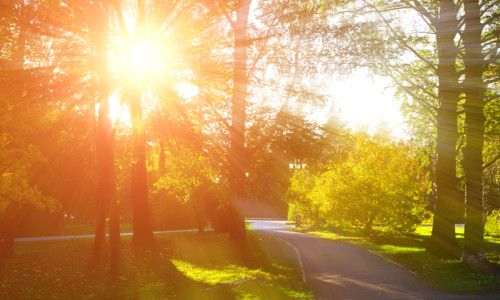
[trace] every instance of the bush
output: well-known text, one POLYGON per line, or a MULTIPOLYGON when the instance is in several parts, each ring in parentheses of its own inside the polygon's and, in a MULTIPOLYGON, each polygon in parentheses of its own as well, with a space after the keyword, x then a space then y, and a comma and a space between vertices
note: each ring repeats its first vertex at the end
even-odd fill
POLYGON ((500 237, 500 210, 494 210, 486 217, 485 230, 485 235, 490 236, 496 237, 500 237))
POLYGON ((300 215, 302 222, 306 225, 317 225, 343 227, 351 227, 363 231, 371 235, 386 231, 394 231, 405 233, 412 231, 421 221, 424 215, 426 185, 418 159, 409 144, 373 138, 363 134, 358 134, 355 138, 355 146, 346 159, 331 164, 314 175, 309 169, 297 171, 292 178, 290 188, 287 194, 287 198, 293 210, 294 217, 300 215))
POLYGON ((310 191, 315 187, 315 176, 309 170, 306 169, 295 172, 293 176, 285 198, 289 203, 289 220, 296 222, 298 226, 306 226, 311 227, 320 224, 320 211, 323 205, 319 201, 319 199, 314 198, 310 191))

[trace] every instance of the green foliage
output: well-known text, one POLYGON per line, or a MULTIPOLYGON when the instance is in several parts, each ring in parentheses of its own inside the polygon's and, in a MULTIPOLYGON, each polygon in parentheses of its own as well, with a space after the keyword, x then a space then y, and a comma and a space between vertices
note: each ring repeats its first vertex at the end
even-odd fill
POLYGON ((44 158, 36 147, 32 145, 24 146, 16 145, 16 140, 7 133, 3 133, 0 138, 0 217, 9 207, 16 207, 19 209, 24 206, 29 205, 40 210, 46 209, 50 212, 56 212, 61 208, 60 203, 53 198, 49 197, 45 197, 37 187, 32 185, 28 181, 28 171, 32 164, 44 158))
POLYGON ((174 142, 172 142, 165 155, 165 165, 161 176, 154 185, 154 191, 157 193, 161 191, 177 201, 184 203, 188 201, 192 193, 205 182, 210 181, 215 181, 214 171, 211 167, 207 157, 201 152, 197 151, 191 147, 174 142))
POLYGON ((485 229, 485 235, 489 236, 500 237, 500 210, 494 210, 486 217, 486 221, 484 231, 485 229))
POLYGON ((352 137, 354 141, 354 147, 346 158, 329 165, 325 166, 325 170, 315 173, 307 169, 296 171, 293 177, 287 198, 293 208, 292 219, 299 215, 304 225, 313 225, 351 227, 373 234, 388 230, 406 233, 413 230, 421 221, 424 215, 425 202, 424 197, 427 185, 423 177, 423 173, 415 153, 410 144, 371 137, 363 133, 358 133, 352 137))
POLYGON ((315 225, 318 221, 318 215, 320 207, 310 193, 310 191, 315 187, 315 176, 307 169, 296 171, 292 177, 290 187, 286 195, 286 200, 290 203, 289 216, 290 220, 306 225, 315 225))

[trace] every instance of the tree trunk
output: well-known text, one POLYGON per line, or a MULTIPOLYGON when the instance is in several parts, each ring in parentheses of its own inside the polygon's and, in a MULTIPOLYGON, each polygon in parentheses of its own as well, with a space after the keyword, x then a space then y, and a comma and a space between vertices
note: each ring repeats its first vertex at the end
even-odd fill
POLYGON ((112 122, 109 117, 110 109, 107 93, 103 93, 100 103, 97 130, 97 136, 96 147, 98 167, 98 185, 96 194, 96 198, 98 206, 98 217, 96 222, 95 237, 92 262, 95 268, 101 266, 104 259, 106 218, 111 204, 116 203, 115 192, 114 152, 114 132, 112 126, 112 122))
POLYGON ((8 233, 1 236, 0 237, 1 241, 0 242, 0 260, 7 258, 11 258, 15 256, 15 238, 13 234, 8 233))
POLYGON ((484 97, 486 92, 486 88, 482 78, 485 57, 482 51, 481 38, 483 27, 480 21, 480 11, 478 1, 464 0, 465 21, 465 28, 462 36, 465 49, 464 62, 465 72, 464 89, 466 97, 465 109, 466 139, 466 145, 464 149, 464 154, 463 165, 466 181, 466 219, 464 237, 464 250, 462 256, 462 262, 469 263, 478 262, 484 259, 482 254, 483 250, 483 209, 482 194, 483 190, 482 179, 483 170, 482 165, 482 157, 485 127, 484 104, 484 97))
MULTIPOLYGON (((111 275, 115 276, 121 273, 122 265, 121 245, 120 230, 120 213, 119 206, 117 202, 116 196, 111 197, 111 207, 109 228, 110 238, 110 271, 111 275)), ((117 188, 113 185, 113 191, 117 188)))
POLYGON ((233 25, 234 37, 234 61, 232 105, 232 124, 230 132, 229 171, 229 184, 231 197, 229 202, 230 208, 229 213, 231 214, 230 239, 246 241, 246 232, 244 218, 237 205, 238 201, 242 200, 244 196, 245 168, 246 161, 244 140, 246 115, 246 100, 248 87, 247 68, 247 55, 246 51, 247 43, 247 33, 248 17, 250 8, 251 0, 237 0, 236 5, 236 20, 233 25))
POLYGON ((436 200, 432 233, 428 245, 427 250, 441 257, 459 257, 460 251, 455 235, 455 224, 456 214, 455 209, 457 205, 456 192, 456 146, 458 134, 457 129, 457 105, 460 92, 457 88, 459 76, 455 69, 455 63, 457 55, 457 49, 454 43, 454 38, 457 32, 457 10, 452 0, 441 0, 440 5, 440 17, 434 24, 437 40, 437 48, 439 60, 437 70, 440 106, 437 111, 437 137, 436 152, 437 156, 436 173, 436 200))
POLYGON ((98 167, 98 185, 96 193, 96 198, 99 212, 96 223, 93 253, 90 267, 96 269, 100 268, 104 262, 105 252, 105 239, 106 217, 110 214, 110 245, 111 273, 116 274, 117 272, 120 254, 119 239, 119 217, 116 221, 116 213, 117 212, 115 174, 114 165, 115 161, 114 152, 114 145, 115 135, 110 117, 109 88, 107 64, 107 46, 108 22, 104 4, 99 8, 98 6, 93 12, 93 17, 90 30, 93 35, 93 43, 95 48, 96 56, 95 65, 96 69, 96 73, 99 77, 97 91, 100 98, 96 138, 96 151, 98 167), (110 208, 113 210, 109 213, 110 208), (117 226, 118 232, 115 231, 117 226))
POLYGON ((131 192, 133 211, 133 235, 132 244, 134 249, 140 252, 150 249, 154 243, 154 239, 149 201, 148 195, 146 160, 146 143, 144 123, 141 105, 141 93, 137 88, 129 91, 127 97, 132 119, 133 158, 131 174, 131 192))

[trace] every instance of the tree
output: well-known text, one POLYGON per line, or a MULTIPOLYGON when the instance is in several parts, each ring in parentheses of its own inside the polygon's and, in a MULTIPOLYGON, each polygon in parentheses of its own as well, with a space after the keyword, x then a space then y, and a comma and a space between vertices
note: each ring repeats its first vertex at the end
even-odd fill
POLYGON ((98 80, 95 81, 99 106, 96 139, 96 153, 98 165, 97 171, 98 175, 98 184, 96 194, 99 210, 95 231, 95 239, 92 262, 97 267, 101 266, 104 256, 104 250, 106 217, 109 216, 110 248, 110 272, 115 275, 118 274, 120 266, 120 218, 116 195, 114 147, 115 134, 110 116, 110 106, 109 99, 111 87, 108 73, 107 52, 108 47, 109 23, 110 8, 105 1, 101 1, 91 10, 92 20, 89 24, 93 45, 94 45, 96 73, 98 80))
POLYGON ((235 0, 235 7, 236 17, 234 22, 230 20, 234 35, 234 44, 233 61, 234 65, 233 74, 233 88, 231 102, 231 119, 228 175, 230 192, 230 213, 232 216, 232 225, 230 231, 230 239, 237 241, 246 241, 246 229, 243 216, 238 210, 237 206, 237 202, 244 197, 245 168, 246 162, 245 145, 246 105, 248 91, 247 62, 247 50, 248 42, 247 35, 248 19, 252 0, 235 0))
POLYGON ((0 165, 0 261, 7 257, 14 255, 14 239, 26 222, 27 212, 33 209, 53 213, 60 210, 61 204, 55 198, 45 196, 40 189, 29 180, 29 175, 37 164, 48 162, 37 146, 33 144, 27 124, 23 124, 23 120, 39 121, 42 110, 33 109, 31 114, 25 110, 29 101, 35 98, 31 94, 33 88, 29 80, 33 73, 33 65, 38 62, 35 57, 29 66, 26 59, 29 42, 28 33, 36 28, 36 20, 31 20, 37 7, 32 7, 21 1, 14 1, 10 3, 2 3, 2 12, 0 19, 1 24, 9 24, 1 36, 2 40, 6 42, 0 54, 0 97, 1 101, 0 118, 0 126, 2 133, 0 143, 0 154, 2 163, 0 165))
POLYGON ((248 63, 247 50, 249 43, 247 36, 248 21, 252 0, 237 0, 229 2, 221 2, 211 0, 203 2, 208 9, 220 11, 224 16, 230 25, 233 33, 233 56, 232 61, 233 65, 231 105, 231 124, 229 130, 229 144, 227 164, 227 171, 229 190, 229 206, 230 222, 232 225, 230 229, 230 239, 236 242, 246 242, 246 230, 243 216, 238 207, 238 202, 244 199, 245 165, 246 165, 245 142, 246 111, 248 88, 249 83, 248 78, 248 63), (233 21, 231 15, 234 10, 235 18, 233 21))
POLYGON ((491 62, 495 62, 499 57, 496 50, 499 38, 491 35, 495 28, 498 10, 493 3, 486 2, 481 4, 477 1, 462 0, 464 27, 461 33, 463 45, 463 62, 465 77, 462 85, 466 100, 464 107, 466 132, 466 144, 464 150, 463 166, 465 175, 466 215, 464 237, 464 249, 461 260, 466 263, 484 262, 483 249, 484 222, 483 213, 483 153, 485 129, 485 110, 487 91, 487 85, 486 78, 482 76, 488 69, 491 62), (490 28, 490 32, 483 33, 486 28, 490 28), (492 50, 491 44, 497 44, 492 50), (484 23, 480 20, 486 16, 484 23))
POLYGON ((290 184, 290 178, 295 167, 300 168, 304 165, 316 165, 320 160, 324 149, 328 148, 326 140, 326 129, 306 119, 287 112, 280 111, 270 108, 261 109, 251 114, 246 137, 248 158, 246 193, 251 201, 251 206, 255 205, 255 211, 261 206, 270 210, 259 212, 264 215, 277 216, 286 214, 286 204, 284 200, 286 192, 290 184))
POLYGON ((461 205, 457 201, 458 197, 456 184, 457 122, 457 113, 460 91, 457 87, 459 82, 459 75, 456 69, 458 50, 454 40, 458 30, 457 6, 452 1, 444 0, 437 3, 432 1, 405 1, 381 2, 375 3, 364 1, 367 5, 367 11, 376 13, 386 26, 389 37, 388 42, 380 42, 380 39, 368 39, 368 43, 377 47, 381 45, 387 49, 399 48, 404 49, 407 56, 413 57, 414 62, 409 64, 402 62, 399 58, 378 60, 385 57, 374 56, 376 61, 373 65, 377 73, 391 77, 402 93, 406 94, 422 107, 413 111, 419 113, 423 112, 429 116, 423 121, 431 120, 431 124, 436 127, 435 150, 435 196, 433 227, 432 233, 427 249, 431 252, 444 257, 458 257, 461 252, 455 237, 455 222, 463 213, 460 209, 461 205), (384 14, 391 14, 397 11, 401 12, 399 16, 415 16, 407 12, 412 11, 421 19, 430 32, 431 38, 423 37, 421 33, 409 34, 400 26, 396 26, 392 23, 394 19, 387 18, 384 14))
POLYGON ((11 257, 15 254, 14 250, 14 239, 21 229, 30 208, 34 208, 37 210, 45 210, 52 213, 60 210, 61 205, 55 198, 44 196, 36 186, 32 186, 28 181, 28 171, 36 161, 45 159, 34 145, 27 145, 9 134, 8 132, 4 132, 1 137, 0 144, 0 154, 2 161, 0 165, 0 238, 0 263, 5 258, 11 257))
POLYGON ((287 199, 291 205, 290 218, 300 218, 302 223, 312 226, 325 226, 345 228, 353 228, 369 235, 376 235, 381 233, 396 232, 404 234, 412 232, 420 223, 424 213, 425 201, 423 196, 426 188, 426 184, 415 149, 409 144, 393 141, 385 137, 370 137, 365 133, 358 133, 342 138, 343 142, 350 139, 354 140, 354 147, 348 150, 348 156, 333 161, 321 169, 307 166, 304 170, 298 170, 294 173, 291 186, 287 194, 287 199))
POLYGON ((432 252, 441 256, 457 256, 459 249, 455 238, 454 199, 456 187, 455 171, 456 167, 455 150, 457 142, 457 106, 460 92, 456 88, 459 76, 456 70, 455 63, 457 55, 457 50, 454 41, 458 24, 455 5, 452 1, 444 0, 439 2, 439 17, 433 19, 436 36, 437 53, 439 60, 436 71, 438 79, 438 96, 440 103, 436 117, 437 134, 436 147, 437 162, 436 167, 436 203, 431 237, 427 249, 432 252))

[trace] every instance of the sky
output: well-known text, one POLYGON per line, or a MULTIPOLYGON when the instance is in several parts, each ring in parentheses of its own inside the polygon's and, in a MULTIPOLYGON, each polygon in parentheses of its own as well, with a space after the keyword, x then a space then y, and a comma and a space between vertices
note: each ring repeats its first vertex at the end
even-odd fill
POLYGON ((361 126, 367 126, 369 131, 374 130, 382 122, 387 122, 388 127, 393 130, 393 135, 400 138, 408 138, 406 131, 406 126, 404 122, 404 118, 400 110, 400 102, 393 97, 393 91, 385 88, 389 85, 389 80, 382 77, 378 77, 370 78, 366 71, 361 70, 354 73, 349 77, 337 79, 331 83, 330 93, 335 100, 335 103, 339 109, 339 115, 342 121, 346 122, 348 126, 355 129, 361 126))
MULTIPOLYGON (((381 122, 386 122, 388 126, 392 131, 393 136, 403 139, 409 139, 409 135, 407 132, 407 127, 404 122, 404 118, 400 110, 400 100, 393 98, 394 91, 386 88, 390 85, 389 79, 378 76, 373 78, 368 75, 367 71, 361 69, 344 78, 337 78, 331 82, 330 94, 335 100, 335 104, 339 111, 339 115, 341 120, 347 123, 347 126, 355 129, 365 126, 370 134, 378 127, 381 122)), ((251 10, 250 21, 255 24, 258 21, 254 18, 258 0, 253 0, 251 4, 251 10)), ((317 114, 313 112, 315 118, 323 119, 327 117, 321 111, 317 114)), ((415 28, 415 24, 411 23, 408 28, 415 28)), ((405 19, 409 21, 415 20, 412 18, 405 19)))
MULTIPOLYGON (((374 132, 381 122, 385 122, 392 131, 394 136, 405 139, 407 139, 406 128, 402 114, 400 111, 400 102, 393 97, 393 91, 385 88, 390 84, 388 79, 380 77, 371 78, 366 71, 362 69, 355 72, 350 76, 336 78, 331 82, 329 93, 335 101, 335 106, 341 120, 347 123, 347 126, 355 129, 363 127, 370 133, 374 132)), ((198 94, 198 89, 190 84, 176 86, 182 96, 189 98, 198 94)), ((122 116, 124 113, 120 111, 118 101, 112 111, 116 112, 113 119, 121 119, 127 124, 126 117, 122 116)), ((139 56, 141 59, 139 61, 142 65, 145 56, 142 50, 139 56)), ((324 112, 318 112, 323 118, 325 118, 324 112)), ((253 10, 257 1, 253 1, 253 10)), ((251 19, 255 21, 252 15, 251 19)))

